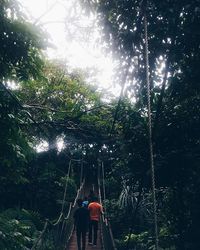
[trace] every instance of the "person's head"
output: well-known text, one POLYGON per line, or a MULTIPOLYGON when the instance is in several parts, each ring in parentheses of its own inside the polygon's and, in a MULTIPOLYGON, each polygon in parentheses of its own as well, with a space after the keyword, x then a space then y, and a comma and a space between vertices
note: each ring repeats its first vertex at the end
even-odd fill
POLYGON ((82 199, 78 199, 77 202, 78 207, 82 207, 83 200, 82 199))
POLYGON ((88 199, 88 197, 86 195, 84 198, 84 201, 87 201, 88 199))

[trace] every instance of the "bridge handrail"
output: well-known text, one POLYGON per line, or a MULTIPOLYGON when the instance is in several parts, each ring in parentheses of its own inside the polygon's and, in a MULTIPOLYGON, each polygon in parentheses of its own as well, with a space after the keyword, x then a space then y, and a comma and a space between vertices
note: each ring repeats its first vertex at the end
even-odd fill
MULTIPOLYGON (((114 240, 114 239, 110 223, 107 217, 106 207, 105 209, 104 207, 104 213, 102 215, 102 230, 103 248, 105 250, 117 250, 114 240)), ((100 203, 102 204, 102 198, 101 194, 100 181, 98 176, 98 190, 100 203)))
MULTIPOLYGON (((73 202, 70 202, 69 206, 68 211, 66 214, 66 217, 65 217, 63 212, 61 212, 56 222, 54 223, 48 219, 46 219, 43 229, 41 233, 37 239, 36 240, 34 244, 31 249, 32 250, 36 250, 39 244, 41 244, 41 242, 45 233, 46 233, 49 226, 52 226, 54 228, 60 224, 62 222, 63 222, 62 229, 63 232, 64 223, 66 224, 70 219, 72 215, 72 212, 76 205, 77 200, 80 196, 80 194, 82 190, 85 183, 85 180, 83 180, 78 190, 75 198, 73 202)), ((67 243, 71 237, 71 236, 73 232, 73 226, 72 229, 70 233, 69 232, 69 237, 67 238, 66 243, 67 245, 67 243)))

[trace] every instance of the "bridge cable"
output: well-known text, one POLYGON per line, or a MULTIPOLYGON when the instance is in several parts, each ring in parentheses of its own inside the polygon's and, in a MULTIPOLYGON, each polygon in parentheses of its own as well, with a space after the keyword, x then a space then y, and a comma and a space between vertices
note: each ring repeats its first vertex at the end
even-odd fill
POLYGON ((62 218, 64 219, 62 223, 60 233, 58 232, 59 230, 59 226, 56 232, 60 239, 62 238, 63 232, 66 227, 66 223, 69 218, 71 214, 72 208, 74 208, 77 200, 83 187, 84 181, 83 181, 78 190, 74 201, 72 205, 72 203, 71 201, 66 218, 64 215, 64 205, 65 203, 67 190, 69 177, 71 172, 71 165, 72 167, 71 160, 70 160, 66 177, 65 188, 62 202, 62 206, 60 214, 57 221, 54 223, 47 219, 44 225, 44 227, 41 233, 35 242, 31 249, 32 250, 38 249, 38 244, 41 243, 44 235, 47 230, 48 226, 50 225, 54 227, 58 225, 61 222, 62 218))
POLYGON ((83 160, 82 158, 81 164, 81 168, 80 181, 80 186, 81 186, 83 178, 83 160))
POLYGON ((68 182, 71 170, 71 164, 72 166, 71 161, 72 160, 69 161, 68 172, 66 176, 66 180, 64 193, 63 198, 62 205, 61 214, 63 214, 65 201, 66 197, 67 188, 68 186, 68 182))
POLYGON ((146 3, 146 5, 144 9, 144 25, 145 45, 145 60, 146 66, 145 64, 146 74, 147 96, 148 119, 148 127, 149 141, 149 145, 150 161, 151 167, 152 187, 153 203, 154 223, 155 243, 155 250, 157 250, 159 249, 158 244, 158 228, 157 209, 156 191, 155 182, 155 175, 154 156, 153 150, 152 133, 152 129, 151 110, 151 100, 150 102, 151 96, 150 81, 149 76, 150 72, 149 71, 149 57, 148 52, 149 54, 148 41, 148 32, 147 13, 147 1, 145 1, 146 3))
MULTIPOLYGON (((105 211, 103 216, 102 229, 104 231, 103 236, 105 232, 107 235, 106 239, 107 243, 104 242, 104 249, 107 250, 117 250, 117 248, 116 248, 113 235, 110 223, 107 216, 107 212, 105 207, 104 206, 104 211, 105 211)), ((98 184, 99 188, 100 203, 104 202, 106 198, 105 187, 105 177, 104 164, 102 160, 101 167, 101 171, 99 169, 98 184), (100 172, 101 172, 102 182, 103 188, 103 199, 102 201, 101 191, 100 184, 101 186, 100 179, 100 172)))
POLYGON ((102 182, 103 186, 103 200, 107 199, 106 198, 105 185, 105 177, 104 164, 102 160, 102 180, 103 184, 102 182))

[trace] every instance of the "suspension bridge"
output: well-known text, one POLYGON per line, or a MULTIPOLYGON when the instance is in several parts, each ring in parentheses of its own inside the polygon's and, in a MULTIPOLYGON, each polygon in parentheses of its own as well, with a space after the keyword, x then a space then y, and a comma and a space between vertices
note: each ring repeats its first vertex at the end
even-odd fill
MULTIPOLYGON (((104 172, 103 167, 98 169, 98 172, 96 180, 94 183, 90 183, 86 182, 86 178, 83 172, 83 164, 81 164, 80 179, 80 186, 77 191, 76 195, 73 202, 72 201, 66 209, 65 204, 67 192, 68 184, 68 180, 70 176, 71 168, 71 162, 70 160, 64 191, 61 211, 56 222, 52 223, 50 220, 46 220, 44 227, 39 236, 35 242, 31 250, 43 250, 48 249, 51 245, 51 249, 66 250, 73 250, 77 249, 76 234, 74 228, 74 221, 73 216, 76 209, 76 203, 79 198, 83 198, 89 194, 89 190, 93 189, 95 193, 98 197, 100 204, 104 204, 103 203, 102 195, 105 200, 104 172)), ((104 208, 104 214, 102 215, 99 227, 97 239, 97 245, 95 249, 100 250, 116 250, 111 228, 110 224, 108 220, 106 211, 104 208)), ((86 240, 86 249, 89 250, 94 249, 94 245, 88 245, 88 237, 86 240)))
MULTIPOLYGON (((63 196, 61 211, 59 215, 57 220, 53 222, 47 219, 41 232, 36 241, 35 241, 31 250, 42 250, 49 249, 68 250, 72 250, 77 249, 76 238, 74 228, 74 224, 73 215, 76 208, 76 203, 79 198, 83 198, 91 188, 91 184, 87 183, 83 173, 83 169, 81 167, 80 180, 80 185, 74 198, 73 202, 66 206, 66 201, 68 181, 70 176, 71 164, 71 160, 67 171, 66 180, 63 196)), ((149 60, 148 37, 146 9, 147 1, 143 1, 143 12, 141 11, 142 15, 144 19, 145 57, 145 62, 147 90, 147 100, 148 104, 147 106, 149 123, 148 123, 150 163, 151 168, 152 184, 153 210, 154 211, 155 249, 159 250, 158 241, 157 212, 156 196, 155 189, 154 159, 153 155, 152 132, 151 115, 150 92, 149 69, 149 60)), ((98 233, 98 240, 96 249, 107 250, 116 250, 115 244, 113 238, 112 231, 107 215, 106 210, 101 219, 100 226, 98 233)), ((98 173, 96 181, 92 184, 95 188, 95 191, 98 196, 100 202, 102 205, 105 198, 105 193, 104 172, 103 167, 98 169, 98 173)), ((3 89, 15 102, 22 110, 23 106, 21 104, 9 90, 1 83, 0 85, 3 89)), ((124 86, 123 84, 121 92, 110 134, 112 134, 112 130, 114 129, 116 119, 120 104, 121 98, 124 90, 124 86)), ((34 124, 37 124, 31 115, 27 112, 28 117, 32 120, 34 124)), ((93 246, 87 244, 86 249, 88 250, 93 249, 93 246)), ((39 129, 43 132, 41 128, 39 129)))

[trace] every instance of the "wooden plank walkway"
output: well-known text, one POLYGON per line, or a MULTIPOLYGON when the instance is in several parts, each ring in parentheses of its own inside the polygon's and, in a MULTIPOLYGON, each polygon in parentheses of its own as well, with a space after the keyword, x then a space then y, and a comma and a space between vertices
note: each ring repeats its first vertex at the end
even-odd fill
MULTIPOLYGON (((88 245, 88 238, 86 238, 86 250, 102 250, 101 237, 101 232, 99 228, 98 233, 97 242, 97 246, 88 245)), ((75 250, 79 249, 77 247, 76 237, 76 233, 74 231, 70 241, 69 246, 65 249, 68 250, 75 250)), ((99 226, 100 228, 100 225, 99 226)))
MULTIPOLYGON (((88 245, 88 234, 87 232, 86 241, 86 249, 84 250, 101 250, 103 249, 102 245, 101 230, 101 224, 99 223, 98 229, 97 242, 97 246, 94 247, 93 245, 88 245)), ((76 236, 76 232, 74 231, 70 240, 69 244, 66 248, 66 250, 76 250, 78 249, 77 245, 76 236)), ((82 194, 82 198, 89 195, 89 191, 92 189, 94 189, 94 185, 90 184, 86 185, 88 186, 85 186, 82 194)), ((96 196, 98 194, 96 190, 95 189, 96 196)))

